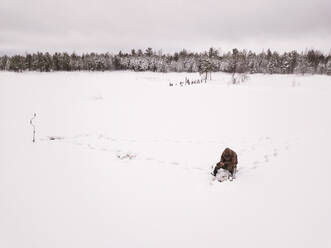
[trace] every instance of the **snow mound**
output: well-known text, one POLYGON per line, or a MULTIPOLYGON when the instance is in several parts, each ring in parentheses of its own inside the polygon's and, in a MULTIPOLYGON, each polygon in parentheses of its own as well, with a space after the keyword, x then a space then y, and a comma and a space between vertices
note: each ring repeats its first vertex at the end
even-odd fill
POLYGON ((216 179, 221 182, 226 181, 224 180, 228 180, 231 175, 232 174, 228 171, 221 168, 222 169, 219 169, 216 175, 216 179))

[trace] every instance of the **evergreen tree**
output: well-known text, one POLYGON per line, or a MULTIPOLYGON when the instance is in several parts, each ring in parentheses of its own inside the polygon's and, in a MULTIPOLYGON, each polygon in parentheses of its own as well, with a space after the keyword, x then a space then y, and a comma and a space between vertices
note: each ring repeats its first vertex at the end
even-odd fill
POLYGON ((148 56, 152 56, 153 54, 153 52, 152 47, 151 49, 150 47, 145 50, 145 55, 148 56))
POLYGON ((329 58, 326 64, 325 71, 327 75, 331 75, 331 58, 329 58))

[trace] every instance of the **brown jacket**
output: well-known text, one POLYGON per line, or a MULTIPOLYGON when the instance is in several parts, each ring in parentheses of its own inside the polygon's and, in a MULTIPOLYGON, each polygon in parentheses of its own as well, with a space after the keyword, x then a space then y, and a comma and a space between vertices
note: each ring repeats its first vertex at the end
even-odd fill
POLYGON ((233 168, 237 168, 238 161, 236 152, 235 152, 229 148, 226 148, 222 154, 220 163, 221 162, 224 163, 224 167, 229 169, 232 170, 233 168))

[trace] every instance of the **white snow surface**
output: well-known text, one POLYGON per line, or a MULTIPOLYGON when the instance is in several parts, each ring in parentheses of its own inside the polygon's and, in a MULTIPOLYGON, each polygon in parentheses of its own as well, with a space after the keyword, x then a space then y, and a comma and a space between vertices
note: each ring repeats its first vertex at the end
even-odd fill
POLYGON ((269 75, 250 75, 249 80, 239 85, 230 85, 231 74, 215 73, 207 84, 168 87, 170 83, 199 78, 198 74, 181 73, 121 72, 16 73, 0 72, 0 247, 8 248, 137 247, 262 247, 331 247, 331 168, 330 149, 331 141, 331 76, 269 75), (238 153, 238 171, 236 180, 219 183, 210 176, 211 169, 220 159, 221 153, 228 146, 238 153), (36 128, 36 143, 32 143, 32 126, 28 123, 34 112, 37 116, 34 121, 36 128))

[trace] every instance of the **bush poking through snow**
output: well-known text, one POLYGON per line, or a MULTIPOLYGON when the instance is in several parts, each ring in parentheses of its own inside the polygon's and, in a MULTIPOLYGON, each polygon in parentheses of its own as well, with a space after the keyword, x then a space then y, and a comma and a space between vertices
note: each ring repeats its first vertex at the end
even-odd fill
POLYGON ((134 159, 137 155, 135 154, 127 153, 125 154, 121 154, 123 155, 119 154, 118 153, 117 158, 121 159, 122 160, 129 159, 130 160, 134 159))
POLYGON ((180 81, 179 83, 169 83, 169 85, 170 87, 175 86, 182 86, 191 85, 200 84, 204 82, 207 83, 207 81, 203 79, 199 79, 191 80, 187 78, 185 78, 184 82, 180 81))
POLYGON ((249 75, 246 73, 234 73, 232 74, 231 83, 234 84, 239 84, 244 82, 248 80, 249 79, 249 75))

